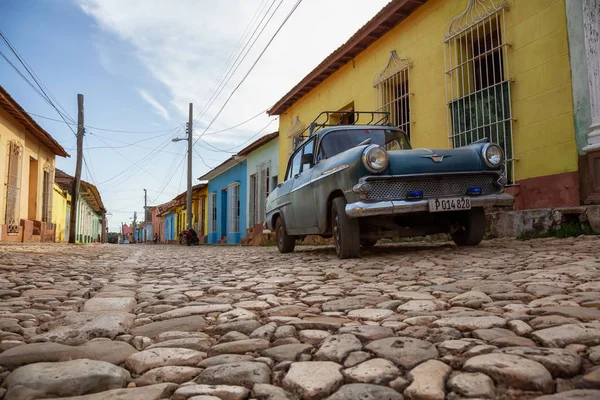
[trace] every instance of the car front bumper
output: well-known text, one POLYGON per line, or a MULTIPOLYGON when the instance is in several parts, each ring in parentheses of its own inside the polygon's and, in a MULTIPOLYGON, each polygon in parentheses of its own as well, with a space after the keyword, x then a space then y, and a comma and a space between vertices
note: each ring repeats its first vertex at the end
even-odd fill
MULTIPOLYGON (((359 201, 347 204, 345 208, 346 214, 351 217, 364 217, 382 215, 393 215, 420 212, 429 212, 429 199, 424 200, 412 201, 397 200, 391 201, 359 201)), ((500 194, 477 196, 471 196, 471 207, 509 207, 513 205, 514 201, 513 196, 505 193, 500 194)))

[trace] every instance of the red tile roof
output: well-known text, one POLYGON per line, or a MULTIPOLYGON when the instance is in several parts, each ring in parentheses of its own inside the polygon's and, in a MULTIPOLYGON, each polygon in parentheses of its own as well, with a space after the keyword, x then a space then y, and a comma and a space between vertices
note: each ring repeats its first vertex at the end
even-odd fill
POLYGON ((247 155, 253 151, 257 149, 271 141, 277 138, 279 134, 279 132, 275 132, 261 137, 250 144, 240 151, 238 153, 239 156, 247 155))
POLYGON ((56 155, 63 157, 71 157, 62 146, 46 131, 41 127, 36 122, 10 95, 1 85, 0 87, 0 106, 21 124, 25 127, 26 130, 43 144, 56 155))
POLYGON ((392 29, 428 0, 393 0, 361 28, 345 43, 333 52, 266 112, 270 115, 279 115, 283 113, 297 101, 312 90, 351 60, 392 29))

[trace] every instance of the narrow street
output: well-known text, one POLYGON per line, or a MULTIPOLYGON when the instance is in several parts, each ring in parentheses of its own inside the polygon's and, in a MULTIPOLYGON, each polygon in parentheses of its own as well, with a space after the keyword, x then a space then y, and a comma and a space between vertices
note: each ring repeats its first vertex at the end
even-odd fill
MULTIPOLYGON (((600 317, 600 238, 584 236, 570 239, 491 240, 475 248, 458 248, 450 244, 418 242, 380 246, 357 260, 338 260, 332 247, 299 246, 294 254, 280 255, 275 247, 124 245, 96 245, 74 246, 56 244, 0 245, 0 397, 9 400, 43 398, 112 399, 403 399, 483 398, 526 399, 575 389, 598 388, 600 379, 600 317)), ((580 397, 547 397, 543 399, 600 399, 600 390, 579 390, 580 397)))

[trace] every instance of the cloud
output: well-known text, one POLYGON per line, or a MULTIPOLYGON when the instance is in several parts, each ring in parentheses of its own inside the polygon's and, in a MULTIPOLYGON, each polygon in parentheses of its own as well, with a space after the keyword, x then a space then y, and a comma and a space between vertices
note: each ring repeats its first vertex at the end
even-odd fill
MULTIPOLYGON (((271 4, 275 10, 279 1, 247 0, 229 0, 225 1, 203 0, 144 1, 139 0, 76 0, 84 12, 95 21, 100 33, 127 43, 155 82, 150 82, 144 87, 154 87, 157 83, 165 88, 166 98, 162 103, 179 114, 175 119, 187 116, 188 102, 193 102, 196 118, 195 132, 200 132, 215 116, 227 97, 243 77, 294 4, 295 0, 285 0, 264 31, 213 105, 202 112, 232 56, 241 59, 245 56, 239 43, 241 38, 247 38, 271 4)), ((383 7, 390 0, 304 0, 278 35, 250 75, 208 131, 214 131, 231 127, 270 107, 383 7)), ((268 123, 269 117, 265 115, 248 122, 238 129, 219 135, 222 142, 243 143, 249 135, 240 132, 258 132, 268 123)), ((275 122, 265 134, 277 129, 275 122)), ((156 107, 148 100, 158 113, 166 109, 156 107)))
POLYGON ((145 101, 152 106, 154 112, 166 120, 170 120, 170 116, 168 110, 164 107, 151 95, 147 91, 143 89, 138 89, 138 92, 142 98, 145 101))

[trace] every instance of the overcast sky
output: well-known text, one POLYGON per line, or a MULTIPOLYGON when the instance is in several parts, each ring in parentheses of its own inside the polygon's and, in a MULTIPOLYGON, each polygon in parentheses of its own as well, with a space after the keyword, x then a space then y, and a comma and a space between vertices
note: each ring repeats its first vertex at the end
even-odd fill
MULTIPOLYGON (((244 76, 297 0, 75 0, 39 1, 1 0, 0 5, 0 28, 70 116, 76 118, 76 94, 85 94, 86 131, 84 179, 98 186, 108 212, 111 230, 116 230, 121 222, 129 222, 134 211, 143 212, 143 188, 148 189, 149 205, 164 203, 185 190, 185 143, 171 143, 172 137, 184 137, 183 124, 187 121, 188 103, 194 102, 195 134, 203 132, 244 76), (244 58, 220 94, 209 103, 229 65, 244 58), (248 39, 255 30, 262 33, 249 51, 248 39), (130 131, 112 132, 96 128, 130 131)), ((199 177, 256 138, 278 130, 277 119, 263 113, 383 7, 389 0, 303 0, 253 70, 203 137, 208 144, 200 141, 195 145, 193 177, 199 177), (261 114, 238 128, 215 134, 209 134, 233 126, 261 114)), ((0 82, 27 111, 52 118, 60 118, 4 60, 0 56, 0 82)), ((37 121, 64 146, 73 157, 57 160, 58 167, 73 175, 75 162, 75 137, 66 124, 36 117, 37 121)), ((4 44, 0 43, 0 50, 18 67, 18 62, 4 44)))

